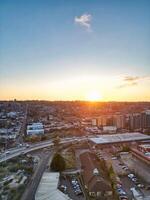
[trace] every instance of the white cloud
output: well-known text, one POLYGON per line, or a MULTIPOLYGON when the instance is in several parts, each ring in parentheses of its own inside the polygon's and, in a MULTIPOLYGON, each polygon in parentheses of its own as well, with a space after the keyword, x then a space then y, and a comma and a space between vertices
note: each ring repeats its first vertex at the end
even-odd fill
POLYGON ((122 84, 118 86, 118 88, 122 88, 127 87, 134 86, 138 85, 141 81, 148 80, 150 80, 150 76, 125 76, 123 79, 123 83, 122 84))
POLYGON ((76 16, 74 19, 75 23, 80 25, 84 27, 88 30, 91 30, 91 22, 92 16, 89 14, 84 14, 80 16, 76 16))

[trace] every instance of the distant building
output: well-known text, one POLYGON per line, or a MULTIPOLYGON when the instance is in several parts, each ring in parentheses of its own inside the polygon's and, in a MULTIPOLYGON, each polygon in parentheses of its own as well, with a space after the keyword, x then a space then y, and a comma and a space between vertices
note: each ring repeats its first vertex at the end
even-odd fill
POLYGON ((9 112, 8 114, 7 112, 7 117, 14 118, 16 118, 17 114, 16 112, 9 112))
POLYGON ((38 122, 39 123, 34 123, 30 125, 27 126, 27 135, 40 135, 44 134, 44 128, 43 124, 38 122))
POLYGON ((114 118, 114 123, 118 129, 121 129, 125 127, 125 116, 123 115, 115 115, 114 118))
POLYGON ((92 121, 91 118, 83 118, 81 122, 81 126, 91 126, 92 125, 92 121))
POLYGON ((111 115, 103 115, 99 117, 98 118, 98 126, 110 126, 114 125, 114 123, 113 116, 111 115))
POLYGON ((130 124, 130 129, 132 130, 136 130, 141 128, 141 114, 139 113, 135 113, 129 116, 130 124))
POLYGON ((92 126, 97 126, 97 119, 92 119, 92 126))
POLYGON ((98 126, 106 126, 107 124, 107 116, 102 116, 98 117, 98 126))
POLYGON ((30 130, 43 129, 43 124, 39 122, 35 123, 31 123, 33 124, 27 126, 27 129, 30 130))
POLYGON ((145 128, 150 128, 150 110, 148 110, 141 113, 141 127, 147 129, 145 128))
POLYGON ((115 126, 103 126, 103 133, 106 133, 111 134, 116 133, 117 129, 117 127, 115 126))

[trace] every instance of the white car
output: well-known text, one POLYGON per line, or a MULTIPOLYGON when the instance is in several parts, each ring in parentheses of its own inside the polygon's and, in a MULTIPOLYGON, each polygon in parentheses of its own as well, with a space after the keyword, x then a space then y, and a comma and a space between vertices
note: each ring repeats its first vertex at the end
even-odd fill
POLYGON ((10 154, 10 151, 6 151, 5 153, 6 155, 10 154))
POLYGON ((140 188, 144 188, 144 184, 138 184, 137 186, 140 188))
POLYGON ((150 152, 146 152, 145 155, 145 156, 150 157, 150 152))
POLYGON ((128 177, 132 179, 132 178, 136 178, 134 174, 128 174, 128 177))
POLYGON ((26 144, 26 148, 29 148, 31 146, 28 144, 26 144))
POLYGON ((110 159, 114 160, 117 160, 117 157, 113 157, 110 159))

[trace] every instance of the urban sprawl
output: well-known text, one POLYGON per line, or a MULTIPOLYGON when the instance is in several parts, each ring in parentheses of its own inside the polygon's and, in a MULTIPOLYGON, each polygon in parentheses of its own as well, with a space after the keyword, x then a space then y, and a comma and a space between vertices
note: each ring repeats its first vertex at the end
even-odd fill
POLYGON ((15 101, 0 101, 0 200, 92 200, 150 200, 150 102, 101 102, 67 101, 15 101))

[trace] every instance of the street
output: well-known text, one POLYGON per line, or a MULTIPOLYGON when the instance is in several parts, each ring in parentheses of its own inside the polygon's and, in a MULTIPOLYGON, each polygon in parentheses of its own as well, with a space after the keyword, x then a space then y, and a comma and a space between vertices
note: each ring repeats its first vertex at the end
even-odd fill
POLYGON ((45 152, 42 152, 43 156, 42 155, 42 160, 40 160, 40 162, 37 167, 35 172, 30 181, 27 185, 26 189, 23 195, 22 196, 21 200, 34 200, 34 197, 39 184, 41 178, 43 173, 45 170, 47 166, 47 164, 49 160, 53 155, 53 151, 49 151, 45 152))

